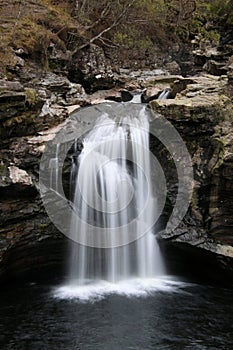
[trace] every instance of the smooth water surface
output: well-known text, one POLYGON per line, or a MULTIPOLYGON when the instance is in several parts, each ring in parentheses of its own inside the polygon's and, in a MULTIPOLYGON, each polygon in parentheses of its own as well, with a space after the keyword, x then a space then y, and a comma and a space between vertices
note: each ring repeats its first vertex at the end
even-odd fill
POLYGON ((0 348, 5 350, 12 349, 27 350, 74 350, 126 350, 175 349, 179 350, 188 349, 192 350, 199 349, 233 349, 233 295, 231 289, 227 289, 180 282, 176 280, 158 280, 157 287, 143 285, 139 288, 135 280, 128 291, 124 288, 117 290, 103 285, 102 291, 108 289, 108 292, 101 292, 101 288, 84 299, 74 295, 67 295, 61 293, 61 287, 33 284, 28 284, 17 288, 11 287, 0 293, 0 348))

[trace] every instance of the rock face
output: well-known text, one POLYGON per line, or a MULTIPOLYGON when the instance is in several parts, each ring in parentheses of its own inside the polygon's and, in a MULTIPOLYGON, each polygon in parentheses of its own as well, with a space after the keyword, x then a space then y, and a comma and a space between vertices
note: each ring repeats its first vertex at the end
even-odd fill
POLYGON ((0 81, 0 194, 1 199, 0 210, 1 227, 0 232, 0 276, 8 276, 23 272, 38 271, 44 267, 49 268, 59 264, 62 259, 62 253, 65 247, 64 238, 51 223, 43 207, 38 190, 38 179, 40 158, 44 150, 44 143, 53 138, 62 123, 68 116, 69 107, 75 105, 79 106, 90 102, 82 86, 71 82, 65 77, 49 72, 38 72, 38 76, 33 76, 31 81, 25 81, 23 86, 19 81, 8 81, 4 79, 0 81))
MULTIPOLYGON (((223 93, 227 85, 227 78, 210 76, 203 76, 201 77, 192 77, 192 81, 187 84, 185 89, 176 95, 175 99, 161 100, 156 100, 151 103, 151 107, 157 112, 162 114, 176 127, 186 144, 192 158, 195 184, 191 204, 190 210, 181 224, 169 237, 162 233, 163 238, 175 241, 188 243, 226 256, 233 257, 232 252, 233 237, 232 235, 233 223, 232 219, 233 215, 232 166, 233 166, 232 159, 233 152, 232 143, 233 134, 232 113, 232 100, 223 93)), ((171 202, 173 202, 176 195, 175 191, 170 191, 171 202)))
POLYGON ((52 128, 51 132, 40 133, 36 138, 27 136, 7 140, 7 144, 3 144, 0 150, 1 157, 0 172, 0 216, 1 220, 0 237, 0 276, 6 278, 16 277, 20 273, 30 273, 34 274, 42 269, 49 269, 56 265, 61 261, 63 248, 60 244, 61 240, 64 245, 64 238, 51 223, 44 210, 37 187, 39 161, 44 148, 44 142, 54 137, 55 132, 52 128))
POLYGON ((23 79, 23 84, 17 80, 9 81, 3 78, 0 82, 0 193, 1 200, 0 205, 0 218, 1 222, 0 235, 0 277, 11 278, 10 276, 19 274, 38 271, 52 268, 59 265, 65 266, 63 253, 67 246, 65 238, 53 225, 45 212, 38 190, 39 162, 45 146, 45 142, 53 139, 57 131, 63 126, 63 122, 68 118, 69 112, 76 109, 89 104, 99 102, 109 95, 120 93, 115 91, 106 91, 98 95, 87 95, 82 85, 70 81, 67 77, 48 72, 42 72, 38 71, 37 75, 32 74, 31 79, 23 79))
POLYGON ((48 72, 24 85, 22 85, 17 81, 12 81, 0 80, 0 112, 1 124, 0 129, 1 141, 10 137, 14 137, 32 134, 43 129, 59 124, 68 117, 67 107, 73 105, 80 105, 87 104, 87 96, 82 86, 78 84, 72 83, 65 77, 59 76, 53 73, 48 72))
MULTIPOLYGON (((193 161, 195 177, 195 189, 190 209, 182 225, 169 237, 163 235, 164 239, 196 245, 224 256, 233 257, 232 219, 233 197, 232 176, 233 172, 232 125, 233 65, 232 28, 221 33, 220 45, 216 47, 203 40, 203 36, 195 37, 192 44, 180 45, 168 43, 169 48, 167 53, 161 51, 154 42, 152 51, 143 53, 143 57, 138 57, 137 47, 132 51, 130 57, 119 57, 121 51, 117 52, 115 60, 112 50, 108 50, 92 44, 74 53, 72 42, 78 40, 77 24, 66 20, 63 6, 54 12, 46 1, 25 1, 14 1, 9 6, 9 1, 1 1, 0 5, 2 17, 0 21, 2 44, 9 39, 10 46, 5 47, 0 64, 0 204, 0 276, 13 274, 21 271, 42 269, 46 266, 54 266, 61 262, 63 249, 66 244, 64 238, 51 223, 43 207, 38 190, 39 163, 45 147, 45 142, 52 139, 58 130, 66 121, 70 113, 81 107, 110 100, 121 102, 143 92, 143 102, 147 103, 152 100, 151 106, 155 111, 164 115, 177 129, 186 142, 193 161), (170 90, 169 100, 155 100, 165 88, 170 90), (18 42, 14 40, 16 26, 20 29, 22 37, 18 42), (41 13, 45 21, 42 26, 37 27, 41 13), (18 23, 24 12, 27 16, 26 22, 18 23), (46 30, 41 37, 38 28, 46 30), (30 23, 33 18, 38 18, 37 23, 30 23), (202 76, 191 76, 198 73, 202 76)), ((170 167, 168 199, 164 214, 165 222, 177 195, 175 168, 170 167)), ((164 169, 168 165, 165 160, 164 169)), ((67 1, 71 6, 72 1, 67 1)))
POLYGON ((68 68, 68 77, 71 82, 77 83, 81 83, 87 91, 92 92, 102 89, 106 89, 114 87, 116 83, 112 68, 109 61, 105 57, 103 49, 95 45, 91 45, 89 48, 81 52, 73 59, 68 68))
MULTIPOLYGON (((2 199, 0 206, 1 225, 0 234, 0 276, 11 276, 20 272, 36 271, 64 264, 64 250, 67 246, 66 240, 50 221, 43 207, 38 190, 38 175, 40 158, 44 150, 46 141, 53 139, 57 131, 66 123, 68 112, 87 105, 102 102, 108 99, 122 102, 123 91, 128 91, 130 96, 142 92, 146 101, 156 98, 165 89, 170 88, 169 100, 153 100, 150 105, 155 111, 164 115, 176 128, 186 143, 193 161, 195 187, 189 211, 180 226, 169 236, 160 231, 163 239, 178 244, 184 243, 213 252, 221 257, 233 257, 232 219, 233 215, 232 176, 233 172, 232 125, 232 102, 230 98, 230 86, 229 76, 216 76, 206 75, 184 78, 178 75, 169 75, 167 71, 156 70, 149 72, 130 72, 123 69, 111 79, 111 90, 102 90, 88 95, 80 83, 71 81, 66 77, 51 73, 45 73, 22 84, 17 81, 8 81, 3 79, 0 83, 0 114, 1 122, 0 159, 0 195, 2 199)), ((165 159, 163 168, 168 170, 168 196, 163 217, 165 223, 177 196, 177 180, 175 168, 165 159)), ((83 73, 93 78, 93 82, 99 79, 91 70, 83 73)), ((100 87, 94 83, 95 89, 100 87)), ((152 151, 154 146, 152 141, 152 151)))

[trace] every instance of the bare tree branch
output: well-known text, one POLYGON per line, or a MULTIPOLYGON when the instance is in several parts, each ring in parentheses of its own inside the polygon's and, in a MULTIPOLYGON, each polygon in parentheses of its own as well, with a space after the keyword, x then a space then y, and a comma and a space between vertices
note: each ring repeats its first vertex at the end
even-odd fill
POLYGON ((127 13, 129 9, 133 6, 136 1, 137 0, 131 0, 123 9, 122 11, 112 24, 93 37, 86 43, 78 47, 72 52, 72 56, 76 54, 79 51, 85 48, 91 44, 95 41, 101 38, 103 35, 104 34, 108 32, 118 25, 127 13))
POLYGON ((83 12, 87 3, 87 0, 83 0, 81 5, 80 10, 81 11, 83 12))
POLYGON ((23 2, 24 1, 20 0, 19 3, 18 13, 16 18, 12 32, 12 36, 16 35, 15 34, 16 28, 18 25, 19 20, 21 15, 21 11, 23 6, 23 2))
POLYGON ((119 47, 119 45, 112 43, 113 42, 106 38, 101 37, 103 38, 99 38, 100 42, 107 47, 114 48, 119 47))
POLYGON ((103 19, 103 18, 107 16, 110 10, 110 6, 106 6, 101 13, 99 18, 97 19, 99 20, 97 20, 90 25, 88 26, 83 27, 85 28, 83 29, 88 30, 92 29, 100 23, 103 19))

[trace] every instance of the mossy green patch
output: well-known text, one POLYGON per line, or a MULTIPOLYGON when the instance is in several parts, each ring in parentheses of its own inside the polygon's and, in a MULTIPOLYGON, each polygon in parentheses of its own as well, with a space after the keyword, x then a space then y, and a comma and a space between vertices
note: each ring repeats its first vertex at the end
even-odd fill
POLYGON ((38 101, 38 94, 36 90, 31 88, 26 88, 25 91, 26 98, 25 103, 30 107, 32 107, 36 105, 38 101))

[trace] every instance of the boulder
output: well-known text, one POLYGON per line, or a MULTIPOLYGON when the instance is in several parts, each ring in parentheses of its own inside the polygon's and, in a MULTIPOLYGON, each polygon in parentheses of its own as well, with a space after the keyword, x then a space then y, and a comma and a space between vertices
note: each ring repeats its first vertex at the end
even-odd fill
POLYGON ((204 64, 203 68, 205 71, 211 74, 218 76, 225 75, 227 72, 227 70, 225 66, 225 62, 218 62, 213 60, 209 60, 204 64))
POLYGON ((80 52, 72 61, 68 67, 68 77, 70 81, 74 83, 78 83, 82 84, 86 91, 90 92, 94 92, 98 90, 113 88, 116 84, 115 77, 111 66, 104 54, 103 49, 95 45, 89 45, 91 46, 80 52))
POLYGON ((170 61, 172 62, 168 62, 165 66, 167 71, 171 74, 181 74, 181 69, 179 65, 176 61, 170 61))

